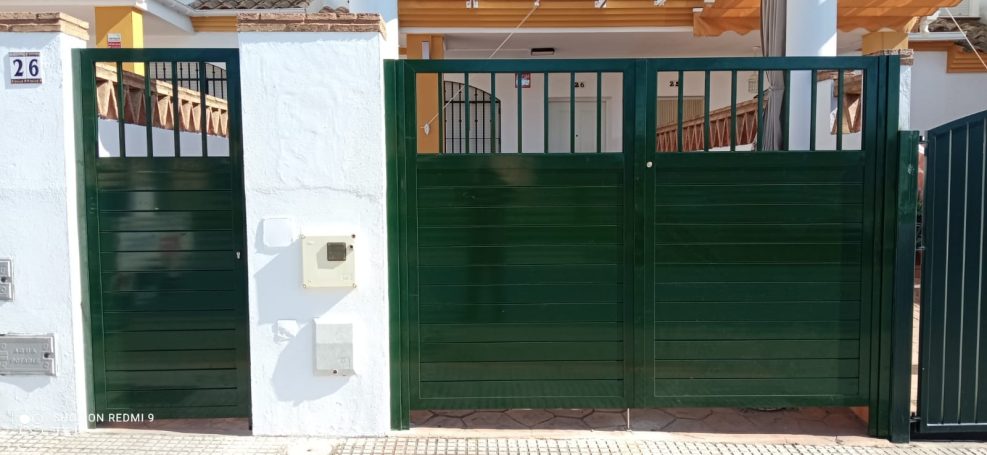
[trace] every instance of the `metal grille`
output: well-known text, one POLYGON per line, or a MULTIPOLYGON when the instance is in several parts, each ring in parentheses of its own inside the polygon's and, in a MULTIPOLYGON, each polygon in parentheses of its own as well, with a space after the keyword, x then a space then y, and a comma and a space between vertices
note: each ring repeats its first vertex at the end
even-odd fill
MULTIPOLYGON (((227 99, 227 70, 217 65, 206 63, 205 68, 205 82, 208 95, 223 99, 227 99)), ((178 62, 176 66, 176 79, 180 87, 199 92, 201 82, 198 62, 178 62)), ((168 62, 151 62, 149 75, 152 79, 168 81, 172 81, 172 65, 168 62)))
POLYGON ((444 125, 444 153, 497 153, 500 149, 500 133, 501 125, 500 118, 501 106, 489 93, 471 86, 467 95, 464 83, 449 81, 444 81, 443 87, 444 125), (496 131, 491 128, 491 115, 495 116, 496 131), (492 115, 492 106, 496 109, 492 115), (466 128, 467 123, 471 126, 466 128))

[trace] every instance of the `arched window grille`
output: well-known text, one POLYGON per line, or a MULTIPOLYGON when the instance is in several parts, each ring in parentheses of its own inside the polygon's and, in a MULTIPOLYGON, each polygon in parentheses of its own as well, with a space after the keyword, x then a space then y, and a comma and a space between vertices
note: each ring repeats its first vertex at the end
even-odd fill
POLYGON ((463 83, 451 81, 444 81, 443 103, 444 107, 444 153, 471 153, 498 153, 501 149, 501 106, 499 99, 495 104, 494 120, 491 126, 491 110, 492 98, 489 93, 474 87, 469 87, 468 107, 466 101, 466 89, 463 83), (470 126, 467 138, 466 133, 467 109, 470 126))

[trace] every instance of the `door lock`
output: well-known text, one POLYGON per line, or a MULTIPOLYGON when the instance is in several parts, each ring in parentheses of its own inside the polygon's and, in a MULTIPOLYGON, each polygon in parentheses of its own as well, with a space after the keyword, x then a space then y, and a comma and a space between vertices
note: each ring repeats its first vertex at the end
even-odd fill
POLYGON ((653 166, 653 162, 651 161, 646 162, 646 168, 652 168, 653 166))

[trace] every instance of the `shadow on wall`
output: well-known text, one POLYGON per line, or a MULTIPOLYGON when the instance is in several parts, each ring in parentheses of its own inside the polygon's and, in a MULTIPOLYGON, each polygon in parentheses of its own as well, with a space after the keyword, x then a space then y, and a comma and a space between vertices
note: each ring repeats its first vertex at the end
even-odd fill
MULTIPOLYGON (((271 379, 272 386, 279 400, 297 403, 318 399, 333 394, 346 384, 349 378, 315 375, 315 320, 326 314, 331 308, 345 298, 353 289, 306 289, 302 288, 301 251, 300 241, 296 239, 288 246, 275 248, 267 246, 263 243, 262 223, 258 223, 254 257, 247 261, 268 261, 253 274, 255 290, 258 326, 270 328, 263 336, 269 336, 271 341, 279 346, 279 354, 271 379), (304 381, 299 381, 306 376, 320 381, 320 387, 303 387, 304 381)), ((265 344, 271 343, 266 340, 261 340, 265 344)))

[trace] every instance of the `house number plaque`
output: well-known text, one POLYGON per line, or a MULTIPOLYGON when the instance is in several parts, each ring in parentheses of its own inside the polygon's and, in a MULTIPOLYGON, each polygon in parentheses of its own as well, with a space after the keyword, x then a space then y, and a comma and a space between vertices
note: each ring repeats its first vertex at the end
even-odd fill
POLYGON ((0 375, 55 375, 54 350, 54 335, 38 335, 34 336, 20 335, 0 335, 0 375))

